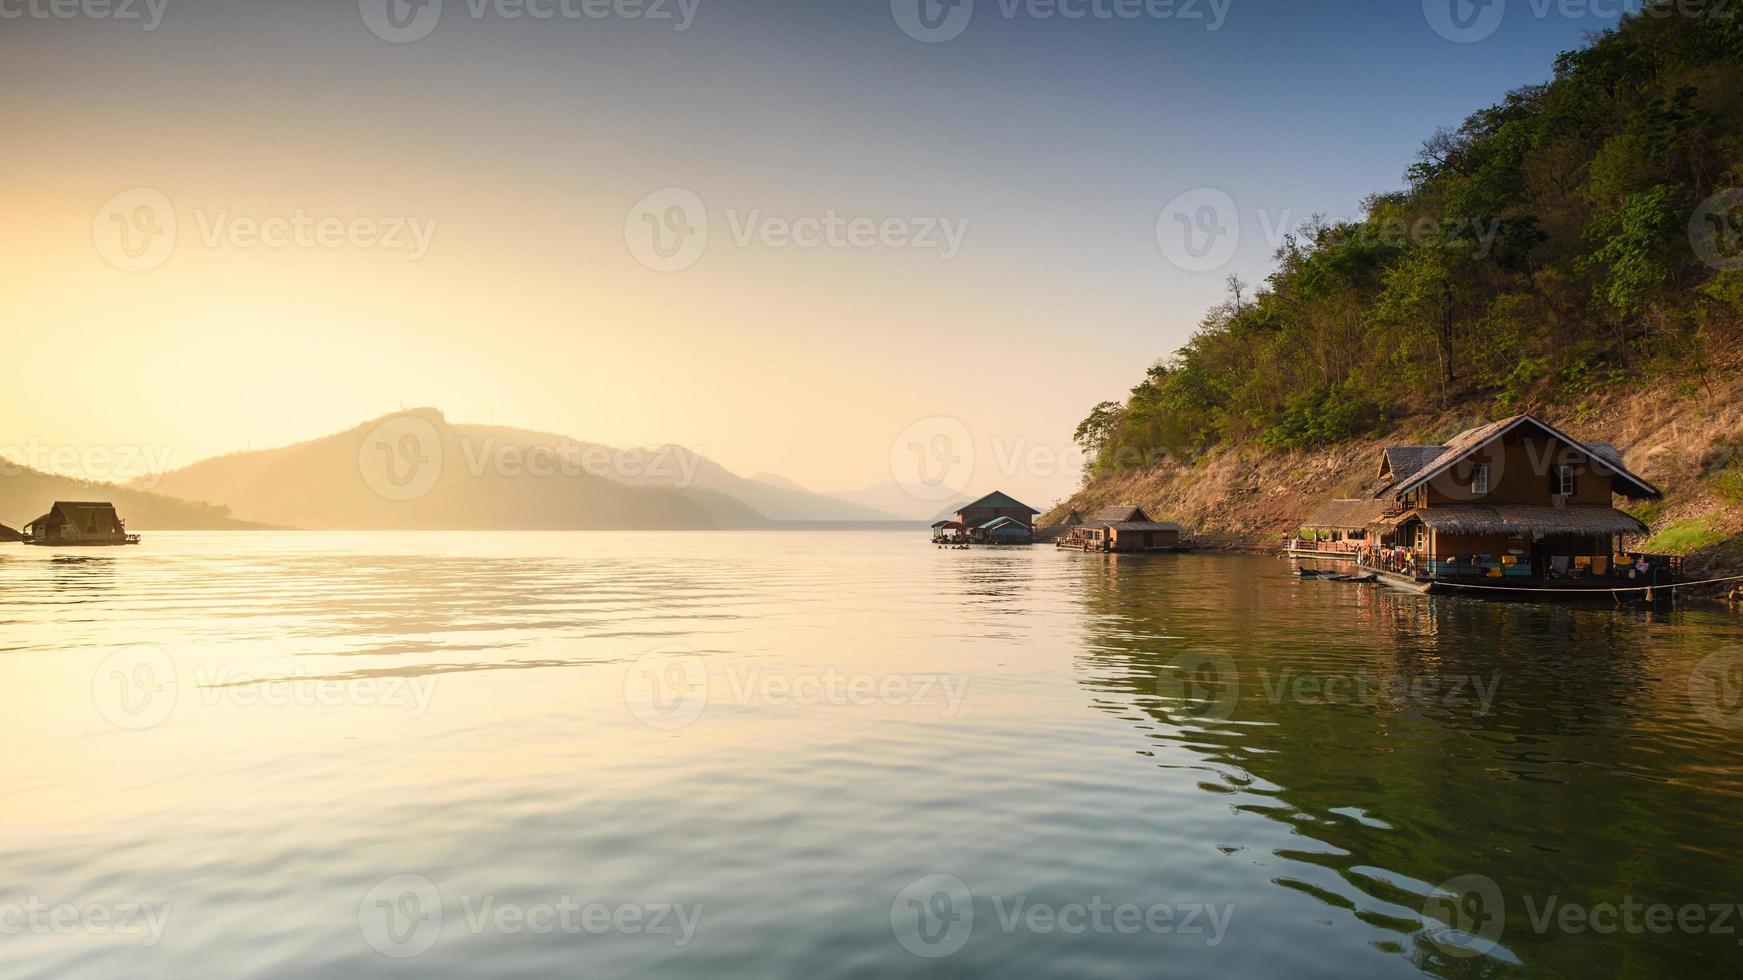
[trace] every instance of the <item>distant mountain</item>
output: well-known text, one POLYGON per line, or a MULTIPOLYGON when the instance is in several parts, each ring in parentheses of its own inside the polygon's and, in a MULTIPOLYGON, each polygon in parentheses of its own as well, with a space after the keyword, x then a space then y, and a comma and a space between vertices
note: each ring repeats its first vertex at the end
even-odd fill
POLYGON ((806 488, 794 481, 781 475, 767 472, 761 472, 752 475, 746 479, 789 490, 806 491, 806 488))
POLYGON ((933 488, 907 488, 893 480, 853 490, 832 492, 827 496, 857 505, 881 511, 903 520, 937 520, 939 514, 953 515, 960 506, 975 498, 963 495, 951 495, 940 499, 933 488))
POLYGON ((514 428, 451 425, 438 410, 425 408, 385 416, 343 432, 281 448, 237 453, 206 460, 155 478, 157 489, 174 496, 226 501, 241 517, 305 528, 360 529, 695 529, 764 526, 765 518, 745 502, 704 486, 662 485, 668 471, 674 484, 682 481, 683 467, 706 468, 653 450, 622 450, 514 428))
POLYGON ((56 501, 108 501, 114 503, 129 531, 164 530, 233 530, 262 529, 267 526, 238 519, 232 516, 228 507, 189 501, 153 492, 55 475, 8 463, 0 469, 0 520, 16 529, 47 513, 56 501))
MULTIPOLYGON (((687 449, 667 446, 661 449, 684 461, 690 471, 690 486, 722 492, 749 505, 769 520, 780 521, 885 521, 898 519, 895 515, 874 507, 810 491, 790 480, 776 475, 764 474, 749 478, 740 477, 718 464, 687 449)), ((630 476, 625 482, 672 485, 659 480, 638 480, 630 476)))

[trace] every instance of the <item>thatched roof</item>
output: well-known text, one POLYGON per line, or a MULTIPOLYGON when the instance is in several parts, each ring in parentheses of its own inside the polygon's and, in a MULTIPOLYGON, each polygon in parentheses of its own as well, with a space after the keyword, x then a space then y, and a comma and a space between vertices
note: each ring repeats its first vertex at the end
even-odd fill
POLYGON ((1148 521, 1149 517, 1140 507, 1128 505, 1116 505, 1102 508, 1091 520, 1092 523, 1112 523, 1136 521, 1148 521))
POLYGON ((1392 502, 1385 500, 1364 498, 1333 500, 1328 502, 1299 526, 1306 528, 1355 529, 1366 528, 1385 513, 1392 502))
POLYGON ((1400 445, 1386 447, 1384 451, 1384 476, 1390 477, 1388 483, 1395 483, 1408 479, 1427 465, 1445 450, 1444 446, 1435 445, 1429 446, 1400 445))
POLYGON ((1123 532, 1172 531, 1177 532, 1183 530, 1179 524, 1171 522, 1161 522, 1146 520, 1135 520, 1137 521, 1106 522, 1102 525, 1123 532))
POLYGON ((1521 426, 1530 426, 1563 443, 1576 453, 1583 455, 1601 471, 1613 475, 1616 492, 1635 499, 1655 499, 1663 495, 1658 489, 1626 468, 1615 446, 1605 443, 1583 443, 1532 416, 1522 414, 1463 431, 1443 446, 1387 447, 1387 464, 1391 467, 1392 483, 1377 492, 1375 496, 1401 497, 1444 472, 1494 440, 1521 426), (1415 467, 1407 474, 1400 472, 1400 465, 1415 467), (1419 465, 1413 465, 1434 450, 1439 450, 1419 465))
POLYGON ((1417 509, 1402 517, 1402 521, 1416 518, 1437 531, 1474 534, 1564 534, 1581 535, 1648 534, 1647 526, 1631 516, 1609 507, 1586 505, 1559 507, 1548 505, 1457 505, 1417 509))

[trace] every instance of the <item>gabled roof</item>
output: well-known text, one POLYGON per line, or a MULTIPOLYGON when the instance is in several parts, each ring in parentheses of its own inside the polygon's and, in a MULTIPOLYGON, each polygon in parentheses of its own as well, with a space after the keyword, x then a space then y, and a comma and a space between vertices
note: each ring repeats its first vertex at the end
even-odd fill
POLYGON ((995 491, 979 499, 961 506, 958 512, 981 508, 1013 508, 1022 509, 1037 515, 1040 511, 1016 500, 1000 491, 995 491))
POLYGON ((964 526, 958 521, 946 520, 941 520, 931 525, 931 529, 937 530, 940 529, 959 529, 964 526))
POLYGON ((989 530, 994 529, 1008 525, 1014 525, 1028 529, 1029 525, 1008 516, 1003 516, 993 519, 978 526, 979 530, 989 530))
POLYGON ((80 524, 88 523, 92 519, 119 518, 112 503, 104 502, 56 501, 50 513, 59 512, 64 518, 80 524))
POLYGON ((1125 505, 1103 507, 1091 520, 1096 523, 1112 523, 1136 521, 1146 521, 1151 520, 1140 507, 1125 505))
MULTIPOLYGON (((1579 441, 1531 415, 1523 414, 1493 422, 1464 431, 1439 448, 1440 452, 1409 476, 1400 478, 1380 492, 1400 497, 1445 472, 1458 462, 1496 439, 1521 426, 1532 426, 1561 441, 1574 451, 1586 457, 1602 471, 1610 473, 1624 484, 1615 491, 1631 498, 1656 498, 1663 495, 1657 488, 1631 472, 1623 465, 1613 446, 1598 444, 1608 449, 1607 453, 1579 441)), ((1413 447, 1424 450, 1436 447, 1413 447)))
POLYGON ((1410 478, 1444 451, 1445 447, 1437 445, 1428 446, 1399 445, 1385 447, 1382 468, 1382 477, 1390 477, 1389 483, 1396 483, 1410 478))

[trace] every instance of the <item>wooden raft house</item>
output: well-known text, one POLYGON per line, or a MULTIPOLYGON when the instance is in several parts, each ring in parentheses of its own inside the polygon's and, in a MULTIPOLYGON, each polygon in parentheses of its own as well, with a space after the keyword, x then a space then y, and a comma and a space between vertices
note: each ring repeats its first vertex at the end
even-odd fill
POLYGON ((1108 506, 1089 519, 1082 519, 1057 541, 1057 548, 1114 553, 1177 551, 1185 549, 1180 524, 1154 521, 1139 506, 1108 506))
POLYGON ((1659 500, 1662 492, 1627 468, 1615 447, 1605 442, 1583 443, 1530 415, 1520 415, 1468 430, 1440 446, 1388 446, 1379 462, 1380 481, 1372 497, 1385 506, 1358 547, 1359 564, 1390 584, 1420 592, 1461 591, 1494 594, 1550 590, 1565 593, 1675 584, 1681 569, 1677 557, 1627 551, 1625 539, 1648 535, 1646 525, 1611 505, 1616 494, 1632 500, 1659 500))
POLYGON ((1356 562, 1369 540, 1369 527, 1386 514, 1392 505, 1384 499, 1358 498, 1330 500, 1300 525, 1299 536, 1288 540, 1285 549, 1287 557, 1356 562))
POLYGON ((49 512, 25 525, 24 543, 45 546, 113 546, 139 544, 140 535, 126 533, 124 522, 118 515, 113 504, 106 502, 55 502, 49 512))
POLYGON ((1025 545, 1034 543, 1034 518, 1039 515, 1039 511, 998 490, 961 507, 953 520, 940 521, 932 525, 933 543, 954 545, 967 544, 1025 545))

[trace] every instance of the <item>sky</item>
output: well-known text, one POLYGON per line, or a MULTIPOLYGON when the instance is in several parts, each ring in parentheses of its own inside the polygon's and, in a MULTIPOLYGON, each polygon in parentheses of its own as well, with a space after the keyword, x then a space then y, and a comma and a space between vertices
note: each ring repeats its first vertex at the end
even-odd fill
POLYGON ((1422 140, 1520 85, 1547 80, 1555 56, 1618 18, 1607 0, 1347 0, 785 0, 0 0, 0 322, 10 371, 0 391, 0 451, 100 479, 144 459, 167 466, 324 435, 403 408, 433 405, 454 421, 523 426, 615 445, 684 444, 743 474, 770 472, 827 492, 897 479, 1006 490, 1042 507, 1077 484, 1073 428, 1096 402, 1123 397, 1151 362, 1181 346, 1232 275, 1262 281, 1281 233, 1316 212, 1351 218, 1369 193, 1396 189, 1422 140))

